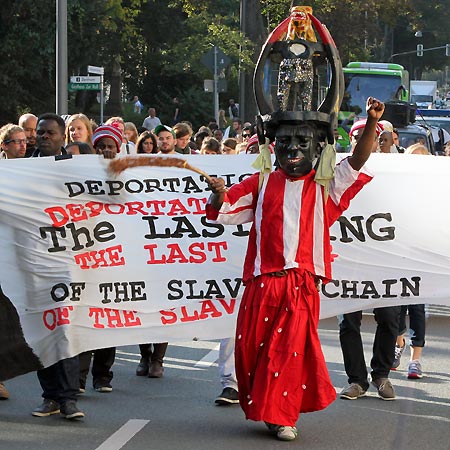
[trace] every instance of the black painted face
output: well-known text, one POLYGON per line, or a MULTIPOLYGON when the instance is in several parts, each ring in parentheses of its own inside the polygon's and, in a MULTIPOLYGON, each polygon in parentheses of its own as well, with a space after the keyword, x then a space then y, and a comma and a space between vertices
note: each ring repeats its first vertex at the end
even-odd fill
POLYGON ((279 166, 287 175, 297 178, 304 176, 311 171, 316 159, 319 155, 318 143, 313 128, 307 125, 281 125, 276 132, 275 147, 274 149, 279 166))

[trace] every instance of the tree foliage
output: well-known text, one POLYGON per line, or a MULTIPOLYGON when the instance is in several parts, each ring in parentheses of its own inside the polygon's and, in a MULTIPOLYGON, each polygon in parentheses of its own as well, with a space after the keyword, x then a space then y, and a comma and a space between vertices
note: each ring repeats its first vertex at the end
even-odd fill
MULTIPOLYGON (((228 91, 221 95, 221 105, 225 106, 228 98, 239 98, 239 74, 245 74, 243 90, 251 96, 251 75, 261 46, 269 32, 288 15, 292 5, 305 4, 312 6, 314 13, 329 29, 338 47, 344 64, 351 60, 394 61, 405 65, 415 77, 425 70, 442 68, 448 63, 444 50, 425 52, 421 59, 413 52, 420 41, 428 48, 450 44, 450 9, 447 2, 432 2, 425 0, 339 0, 313 0, 309 1, 281 0, 68 0, 68 57, 69 75, 86 74, 87 65, 105 66, 105 81, 112 86, 111 101, 129 100, 133 95, 138 95, 146 106, 156 106, 163 120, 170 121, 172 110, 171 99, 176 96, 182 100, 184 118, 192 120, 195 125, 203 123, 213 115, 211 94, 203 92, 203 80, 212 78, 212 73, 202 64, 202 56, 217 44, 232 62, 220 75, 228 81, 228 91), (240 24, 240 8, 245 6, 246 24, 240 24), (422 31, 422 38, 413 37, 416 31, 422 31), (113 74, 119 70, 119 77, 113 74)), ((17 116, 27 110, 37 114, 55 109, 55 83, 56 0, 3 0, 0 12, 0 57, 2 61, 0 76, 0 121, 17 120, 17 116)), ((92 115, 98 107, 94 93, 87 91, 70 95, 70 113, 82 111, 92 115)))

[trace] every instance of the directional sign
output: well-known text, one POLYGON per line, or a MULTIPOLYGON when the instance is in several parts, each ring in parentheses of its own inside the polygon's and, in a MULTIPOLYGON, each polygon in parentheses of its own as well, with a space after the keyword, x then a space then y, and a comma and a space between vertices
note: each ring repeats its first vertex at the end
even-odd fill
POLYGON ((212 72, 214 73, 214 54, 215 48, 217 51, 217 71, 219 72, 223 69, 227 67, 231 62, 230 58, 225 54, 223 52, 220 48, 216 46, 216 47, 211 49, 201 58, 201 62, 212 72))
POLYGON ((93 66, 88 65, 88 73, 100 75, 104 75, 104 69, 103 67, 93 66))
POLYGON ((68 89, 69 91, 88 90, 100 91, 101 89, 101 84, 99 83, 82 83, 78 82, 74 83, 72 82, 68 84, 68 89))
POLYGON ((100 83, 101 81, 101 77, 99 76, 71 76, 70 78, 70 82, 73 83, 100 83))
MULTIPOLYGON (((214 80, 210 80, 206 79, 204 81, 204 91, 207 92, 213 92, 214 90, 214 80)), ((219 79, 218 82, 218 93, 222 93, 227 91, 227 81, 224 79, 219 79)))

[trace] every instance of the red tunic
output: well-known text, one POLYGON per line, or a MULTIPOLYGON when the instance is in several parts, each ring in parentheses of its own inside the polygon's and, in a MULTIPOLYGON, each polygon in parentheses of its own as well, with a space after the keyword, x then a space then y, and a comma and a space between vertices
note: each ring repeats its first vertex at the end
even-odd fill
POLYGON ((330 187, 330 194, 325 204, 322 187, 314 182, 314 171, 298 179, 290 179, 281 169, 266 175, 260 192, 258 192, 258 173, 230 188, 219 213, 207 206, 207 217, 225 224, 240 224, 253 221, 244 268, 243 279, 246 285, 237 320, 235 354, 240 403, 248 419, 294 427, 300 413, 323 409, 335 400, 335 390, 329 378, 317 331, 319 316, 320 300, 315 283, 315 275, 325 279, 331 278, 331 250, 328 227, 348 208, 350 201, 371 178, 368 174, 353 170, 347 160, 343 160, 336 168, 335 178, 330 187), (277 277, 270 273, 287 270, 287 276, 277 277))

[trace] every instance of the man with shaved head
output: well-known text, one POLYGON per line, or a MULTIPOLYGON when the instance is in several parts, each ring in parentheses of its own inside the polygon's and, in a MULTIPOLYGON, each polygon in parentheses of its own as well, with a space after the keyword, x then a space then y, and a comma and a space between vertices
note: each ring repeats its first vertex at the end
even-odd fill
POLYGON ((26 136, 27 141, 26 145, 27 149, 26 152, 25 157, 30 157, 36 149, 36 136, 37 118, 34 114, 26 113, 19 117, 18 125, 23 128, 26 136))

